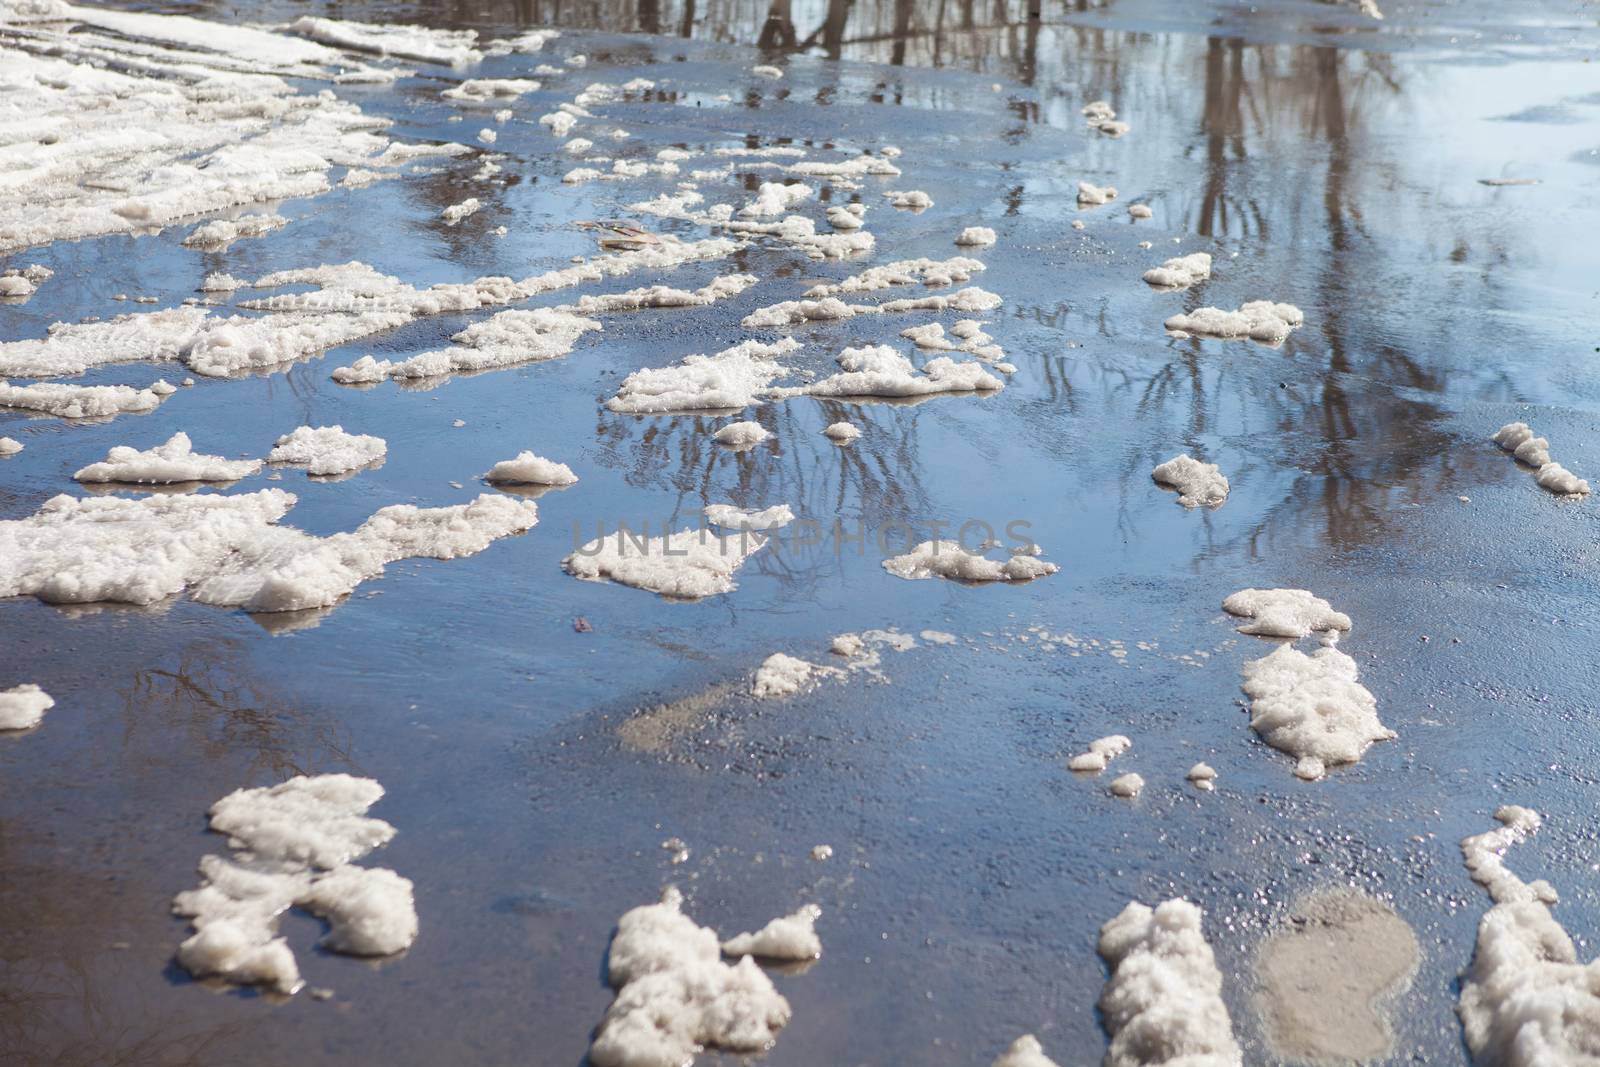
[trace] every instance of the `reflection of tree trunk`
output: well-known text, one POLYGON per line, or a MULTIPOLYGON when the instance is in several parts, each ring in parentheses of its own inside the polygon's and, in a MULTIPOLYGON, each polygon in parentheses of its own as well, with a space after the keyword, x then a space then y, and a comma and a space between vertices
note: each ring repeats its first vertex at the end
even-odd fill
POLYGON ((1228 173, 1228 141, 1237 137, 1242 129, 1243 45, 1239 39, 1209 38, 1205 66, 1205 89, 1202 125, 1206 140, 1206 179, 1196 232, 1205 236, 1216 236, 1229 228, 1226 192, 1228 173))
POLYGON ((771 0, 767 17, 757 41, 758 47, 764 49, 780 49, 789 50, 795 48, 797 41, 797 35, 793 24, 791 12, 791 0, 771 0))
POLYGON ((912 14, 915 0, 895 0, 894 42, 890 61, 891 65, 904 65, 906 56, 907 38, 909 34, 912 14))
POLYGON ((660 32, 660 0, 638 0, 638 23, 640 31, 649 34, 655 34, 660 32))
POLYGON ((830 59, 838 60, 841 55, 845 29, 853 4, 853 0, 829 0, 828 10, 822 33, 825 52, 830 59))
POLYGON ((1041 20, 1041 0, 1029 0, 1027 21, 1024 36, 1024 45, 1019 72, 1022 83, 1031 87, 1034 83, 1037 67, 1037 52, 1041 20))
POLYGON ((687 38, 691 36, 695 17, 696 7, 695 0, 685 0, 682 18, 679 32, 680 36, 687 38))

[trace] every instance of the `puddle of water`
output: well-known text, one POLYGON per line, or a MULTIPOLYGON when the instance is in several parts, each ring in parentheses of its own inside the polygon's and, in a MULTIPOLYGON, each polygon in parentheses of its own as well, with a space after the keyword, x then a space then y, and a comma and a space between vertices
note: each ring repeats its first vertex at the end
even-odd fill
MULTIPOLYGON (((1396 1057, 1463 1063, 1451 981, 1469 961, 1482 902, 1456 850, 1503 800, 1536 806, 1550 821, 1523 861, 1563 888, 1562 921, 1576 938, 1598 926, 1585 849, 1596 751, 1590 722, 1593 511, 1546 495, 1486 438, 1512 418, 1529 420, 1580 476, 1599 471, 1593 338, 1595 31, 1563 4, 1396 10, 1377 28, 1338 5, 1290 3, 1267 10, 1118 2, 1053 10, 1031 31, 1018 4, 992 19, 953 3, 941 34, 911 5, 858 4, 834 41, 842 61, 795 53, 778 81, 750 78, 766 5, 694 15, 687 41, 630 32, 682 26, 683 4, 608 7, 340 5, 338 16, 509 29, 549 18, 574 28, 536 57, 486 59, 471 75, 504 78, 581 51, 591 62, 519 101, 498 135, 503 184, 471 180, 479 161, 275 206, 290 225, 211 253, 182 247, 187 229, 52 245, 6 258, 57 272, 28 303, 0 309, 6 339, 41 336, 50 322, 129 311, 115 293, 186 297, 202 279, 361 259, 414 285, 541 272, 595 248, 573 225, 672 189, 672 178, 574 186, 538 117, 591 81, 656 80, 643 103, 607 106, 640 159, 668 146, 792 144, 903 148, 896 188, 927 190, 935 208, 900 213, 865 186, 874 257, 829 265, 765 244, 658 279, 688 289, 735 269, 764 281, 715 307, 616 315, 565 358, 421 389, 336 387, 326 373, 365 354, 398 359, 435 348, 481 314, 431 317, 267 377, 198 382, 150 414, 92 426, 0 416, 28 450, 0 463, 0 519, 26 516, 116 443, 148 447, 183 429, 208 453, 258 455, 303 422, 386 437, 386 463, 340 483, 283 471, 295 524, 320 535, 352 528, 387 503, 455 504, 483 490, 474 476, 526 448, 573 466, 579 485, 540 497, 540 526, 467 559, 402 561, 332 610, 256 619, 183 601, 144 611, 0 604, 0 684, 34 680, 58 700, 37 731, 0 741, 0 1047, 49 1064, 514 1063, 578 1063, 610 997, 599 971, 614 918, 676 880, 695 918, 730 935, 815 900, 826 954, 810 973, 777 979, 796 1012, 770 1064, 985 1063, 1025 1030, 1063 1063, 1099 1057, 1097 929, 1129 900, 1185 895, 1203 905, 1247 1061, 1267 1055, 1249 984, 1259 938, 1307 891, 1350 884, 1390 900, 1427 949, 1396 1025, 1396 1057), (801 399, 754 409, 773 441, 739 453, 711 441, 726 417, 616 415, 599 406, 628 372, 734 344, 748 312, 889 258, 957 255, 953 236, 973 224, 998 231, 979 284, 1006 297, 985 328, 1019 368, 999 395, 902 406, 801 399), (422 935, 405 958, 372 965, 313 952, 314 922, 285 921, 308 981, 336 996, 287 1002, 193 987, 170 963, 185 927, 166 908, 209 851, 205 807, 236 787, 338 769, 377 777, 389 794, 373 811, 401 831, 380 860, 415 880, 422 935), (1269 649, 1234 632, 1217 607, 1236 588, 1312 588, 1356 621, 1344 643, 1398 738, 1313 785, 1257 741, 1238 705, 1238 664, 1269 649), (758 553, 730 593, 688 605, 564 575, 557 562, 599 523, 690 523, 706 504, 777 505, 865 539, 758 553), (888 577, 873 532, 906 520, 950 533, 967 520, 1022 521, 1062 573, 1023 586, 971 587, 888 577), (755 703, 742 696, 748 674, 775 649, 825 663, 830 635, 884 625, 957 633, 958 644, 885 655, 886 686, 861 675, 795 700, 755 703), (1260 298, 1295 302, 1307 320, 1281 347, 1165 336, 1168 314, 1260 298), (1149 480, 1150 468, 1182 450, 1219 465, 1233 488, 1218 511, 1186 511, 1149 480), (1090 741, 1117 732, 1135 741, 1113 766, 1149 783, 1133 803, 1062 767, 1090 741), (1214 255, 1214 277, 1178 294, 1150 291, 1140 273, 1190 250, 1214 255), (1087 132, 1078 109, 1104 97, 1134 129, 1118 140, 1087 132), (1079 213, 1078 180, 1118 186, 1114 203, 1079 213), (1218 768, 1217 792, 1200 795, 1182 776, 1199 759, 1218 768), (865 432, 843 449, 819 432, 842 419, 865 432), (484 206, 454 227, 438 215, 471 195, 484 206), (1538 177, 1538 186, 1486 188, 1493 177, 1538 177), (676 836, 691 848, 679 866, 660 842, 676 836)), ((456 76, 430 69, 391 88, 338 88, 405 138, 470 141, 480 123, 437 95, 456 76)), ((875 316, 798 329, 797 366, 828 374, 843 345, 891 342, 922 317, 875 316)), ((770 174, 748 170, 707 197, 742 204, 770 174)), ((198 12, 272 22, 290 8, 218 3, 198 12)), ((797 37, 826 24, 826 5, 793 5, 797 37)), ((608 293, 659 280, 639 274, 590 287, 608 293)), ((131 381, 111 366, 80 381, 131 381)))

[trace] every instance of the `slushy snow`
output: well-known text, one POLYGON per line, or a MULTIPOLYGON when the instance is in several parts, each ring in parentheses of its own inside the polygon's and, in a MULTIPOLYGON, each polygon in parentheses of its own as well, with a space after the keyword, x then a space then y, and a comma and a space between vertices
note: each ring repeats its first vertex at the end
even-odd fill
POLYGON ((1012 555, 1003 562, 965 550, 957 541, 931 540, 919 544, 909 552, 883 560, 883 568, 895 576, 912 580, 940 578, 970 582, 1025 581, 1057 573, 1060 567, 1023 552, 1012 555))
POLYGON ((696 599, 731 591, 735 586, 734 575, 742 564, 768 542, 760 533, 739 531, 719 534, 703 528, 690 527, 653 537, 621 530, 596 538, 563 559, 562 566, 573 577, 594 581, 608 580, 676 599, 696 599))
POLYGON ((127 446, 113 446, 105 460, 80 469, 74 476, 77 481, 88 483, 116 483, 165 485, 192 482, 231 482, 255 473, 263 467, 260 460, 229 460, 224 457, 194 453, 188 434, 177 432, 165 443, 143 451, 127 446))
POLYGON ((967 227, 960 232, 955 240, 957 246, 970 247, 981 247, 996 244, 997 236, 993 228, 983 227, 967 227))
POLYGON ((1155 467, 1151 475, 1158 484, 1175 489, 1179 493, 1178 502, 1186 507, 1218 507, 1226 500, 1230 484, 1217 465, 1201 462, 1184 453, 1155 467))
POLYGON ((267 458, 268 462, 304 467, 309 474, 323 476, 338 475, 361 469, 384 458, 387 452, 386 441, 375 436, 349 434, 336 425, 321 427, 302 426, 278 438, 267 458))
POLYGON ((1221 992, 1222 977, 1202 930, 1202 910, 1184 899, 1171 899, 1152 909, 1135 901, 1101 928, 1098 951, 1113 970, 1098 1002, 1111 1040, 1104 1067, 1241 1067, 1243 1060, 1221 992))
POLYGON ((1351 630, 1352 622, 1349 616, 1334 610, 1328 601, 1302 589, 1262 589, 1248 588, 1230 595, 1223 601, 1222 609, 1229 614, 1252 620, 1237 627, 1239 632, 1264 637, 1300 639, 1314 631, 1329 632, 1351 630))
POLYGON ((1111 735, 1092 741, 1087 750, 1071 758, 1068 763, 1069 769, 1076 771, 1098 772, 1104 770, 1110 761, 1130 748, 1132 744, 1131 740, 1124 735, 1111 735))
POLYGON ((210 828, 227 836, 235 856, 207 856, 201 861, 202 886, 176 895, 172 911, 190 919, 195 932, 179 946, 178 961, 196 977, 218 976, 238 984, 261 984, 291 995, 303 986, 294 954, 277 931, 279 915, 294 905, 327 919, 330 929, 322 944, 332 951, 361 956, 388 956, 412 945, 419 931, 411 883, 388 869, 356 867, 353 862, 390 841, 396 832, 390 824, 365 814, 384 792, 374 780, 341 774, 296 777, 272 787, 238 790, 211 806, 210 828))
POLYGON ((485 480, 493 484, 567 486, 578 483, 577 477, 568 465, 547 459, 525 449, 512 459, 497 462, 484 476, 485 480))
POLYGON ((1184 288, 1211 277, 1212 258, 1208 253, 1199 252, 1169 259, 1161 265, 1145 271, 1141 278, 1148 284, 1154 287, 1166 289, 1184 288))
POLYGON ((45 711, 54 706, 55 701, 36 684, 22 684, 0 692, 0 731, 29 729, 39 724, 45 711))
POLYGON ((714 433, 714 440, 721 444, 736 447, 748 447, 759 443, 771 436, 770 432, 754 421, 741 421, 721 427, 714 433))
POLYGON ((841 445, 849 444, 857 439, 862 435, 862 431, 855 425, 841 421, 830 424, 823 429, 822 433, 835 443, 841 445))
POLYGON ((1251 699, 1251 727, 1270 745, 1297 758, 1295 774, 1304 780, 1320 780, 1327 766, 1357 762, 1372 742, 1391 739, 1397 735, 1378 720, 1375 696, 1359 683, 1356 661, 1333 646, 1324 647, 1309 656, 1286 644, 1264 658, 1244 663, 1242 689, 1251 699))
POLYGON ((771 960, 802 961, 820 958, 822 950, 821 942, 815 931, 815 923, 821 914, 821 907, 808 903, 789 915, 773 919, 756 933, 742 933, 722 943, 722 952, 730 957, 753 956, 771 960))
POLYGON ((1207 307, 1169 317, 1163 325, 1170 331, 1228 339, 1248 338, 1264 344, 1278 344, 1285 340, 1291 331, 1304 323, 1303 313, 1293 305, 1268 301, 1254 301, 1243 304, 1237 312, 1207 307))
POLYGON ((1034 1035, 1028 1034, 1020 1037, 998 1058, 993 1062, 992 1067, 1060 1067, 1057 1063, 1044 1055, 1041 1044, 1034 1035))
POLYGON ((588 1055, 595 1067, 686 1067, 704 1047, 739 1053, 758 1053, 771 1047, 791 1016, 790 1006, 749 955, 732 965, 723 961, 716 931, 696 924, 681 912, 682 895, 669 886, 660 903, 633 908, 620 918, 607 958, 608 979, 618 992, 600 1025, 588 1055))
POLYGON ((1526 422, 1514 422, 1502 426, 1491 439, 1503 449, 1512 453, 1518 461, 1536 468, 1536 481, 1543 488, 1561 495, 1584 495, 1590 493, 1589 482, 1578 477, 1550 457, 1548 439, 1536 436, 1526 422))

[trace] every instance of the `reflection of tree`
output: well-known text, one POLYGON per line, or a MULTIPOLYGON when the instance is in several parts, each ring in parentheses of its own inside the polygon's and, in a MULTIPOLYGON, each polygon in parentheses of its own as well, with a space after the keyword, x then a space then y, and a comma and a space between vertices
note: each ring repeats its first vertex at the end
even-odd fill
MULTIPOLYGON (((214 843, 201 836, 205 804, 242 784, 280 779, 303 769, 324 770, 350 766, 342 731, 303 714, 250 667, 245 648, 232 640, 201 639, 156 654, 124 675, 121 662, 102 663, 117 698, 87 738, 62 757, 71 770, 43 771, 26 797, 7 792, 6 816, 0 823, 0 1061, 44 1067, 207 1067, 227 1060, 265 1019, 231 1020, 225 1010, 176 1001, 149 949, 175 944, 181 928, 163 914, 176 875, 192 885, 192 864, 214 843), (171 852, 175 840, 186 850, 175 863, 171 852)), ((181 995, 207 996, 195 988, 181 995)))

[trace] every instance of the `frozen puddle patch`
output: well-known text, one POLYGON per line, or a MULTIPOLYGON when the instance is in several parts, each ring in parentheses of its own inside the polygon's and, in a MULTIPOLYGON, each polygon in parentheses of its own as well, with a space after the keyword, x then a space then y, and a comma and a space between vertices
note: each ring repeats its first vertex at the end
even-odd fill
POLYGON ((1359 683, 1356 661, 1336 648, 1324 647, 1309 656, 1286 644, 1264 658, 1244 663, 1242 689, 1251 699, 1251 727, 1271 746, 1296 758, 1295 775, 1311 782, 1322 778, 1328 765, 1355 763, 1372 743, 1397 737, 1378 720, 1375 696, 1359 683))
POLYGON ((1184 453, 1155 467, 1152 472, 1153 480, 1162 486, 1174 489, 1179 493, 1178 502, 1188 508, 1202 507, 1217 508, 1224 503, 1229 492, 1229 483, 1216 464, 1209 464, 1199 461, 1184 453))
POLYGON ((54 706, 55 701, 36 684, 23 684, 0 692, 0 731, 17 731, 29 729, 41 723, 44 712, 54 706))
POLYGON ((449 559, 475 554, 496 540, 526 531, 538 522, 535 504, 489 493, 468 504, 435 508, 395 505, 378 510, 355 531, 319 537, 277 523, 297 499, 279 488, 238 495, 197 494, 139 499, 53 497, 29 518, 0 522, 0 596, 32 595, 50 604, 116 602, 148 605, 186 591, 198 602, 256 612, 285 612, 332 605, 396 560, 419 557, 449 559))
POLYGON ((348 434, 336 425, 316 428, 303 426, 279 438, 267 458, 268 462, 303 467, 311 476, 337 476, 366 468, 383 460, 387 453, 387 443, 377 436, 348 434))
POLYGON ((1283 342, 1291 331, 1303 324, 1304 314, 1293 305, 1268 301, 1252 301, 1244 304, 1235 312, 1208 306, 1169 317, 1164 324, 1168 331, 1182 335, 1197 335, 1228 339, 1248 338, 1263 344, 1275 345, 1283 342))
POLYGON ((1351 630, 1352 622, 1349 616, 1333 609, 1330 603, 1306 590, 1281 588, 1271 589, 1248 588, 1232 594, 1223 601, 1222 609, 1229 614, 1251 620, 1236 627, 1239 632, 1262 637, 1300 639, 1315 631, 1330 635, 1351 630))
POLYGON ((1004 561, 995 560, 981 554, 967 551, 959 542, 934 539, 921 543, 907 553, 884 560, 883 568, 895 576, 912 580, 939 578, 974 583, 997 582, 1023 582, 1057 573, 1060 567, 1036 557, 1025 549, 1019 549, 1004 561))
POLYGON ((227 836, 235 856, 210 855, 201 860, 202 886, 175 896, 173 913, 190 918, 195 933, 178 947, 178 961, 197 978, 216 976, 237 984, 260 984, 284 994, 295 994, 303 985, 294 953, 277 933, 279 915, 295 906, 327 920, 330 929, 320 944, 337 953, 372 957, 393 955, 411 946, 419 932, 411 882, 388 869, 359 867, 353 863, 394 838, 392 825, 365 814, 384 793, 376 781, 343 774, 296 777, 273 787, 237 790, 210 808, 210 828, 227 836))
POLYGON ((232 482, 256 473, 263 467, 260 460, 228 460, 224 457, 194 453, 190 437, 179 431, 163 444, 142 452, 129 446, 114 446, 105 460, 80 469, 73 477, 80 482, 168 485, 195 482, 232 482))
POLYGON ((1202 930, 1202 910, 1184 899, 1171 899, 1154 908, 1135 902, 1101 928, 1098 951, 1113 970, 1098 1002, 1111 1040, 1105 1060, 1106 1067, 1152 1067, 1169 1063, 1175 1067, 1241 1067, 1243 1060, 1221 992, 1222 977, 1202 930))
POLYGON ((1541 487, 1559 495, 1587 495, 1590 491, 1589 482, 1577 477, 1561 465, 1551 459, 1548 440, 1535 434, 1526 422, 1514 422, 1502 426, 1491 439, 1503 449, 1512 453, 1518 461, 1536 469, 1536 481, 1541 487))
MULTIPOLYGON (((600 1025, 588 1055, 595 1067, 685 1067, 707 1048, 736 1053, 758 1053, 769 1049, 791 1017, 791 1007, 750 955, 743 955, 735 965, 724 962, 717 933, 682 914, 682 895, 669 886, 659 903, 635 908, 621 916, 607 956, 607 978, 617 992, 600 1025)), ((816 917, 801 909, 812 922, 816 917)))
POLYGON ((1525 883, 1505 865, 1503 857, 1510 847, 1536 834, 1543 820, 1531 809, 1507 805, 1494 814, 1501 826, 1462 841, 1463 858, 1472 879, 1486 888, 1494 904, 1479 922, 1473 963, 1462 979, 1458 1009, 1466 1041, 1477 1063, 1524 1067, 1590 1063, 1600 1045, 1600 989, 1595 981, 1596 963, 1579 963, 1574 942, 1550 912, 1558 897, 1555 888, 1543 879, 1525 883))

